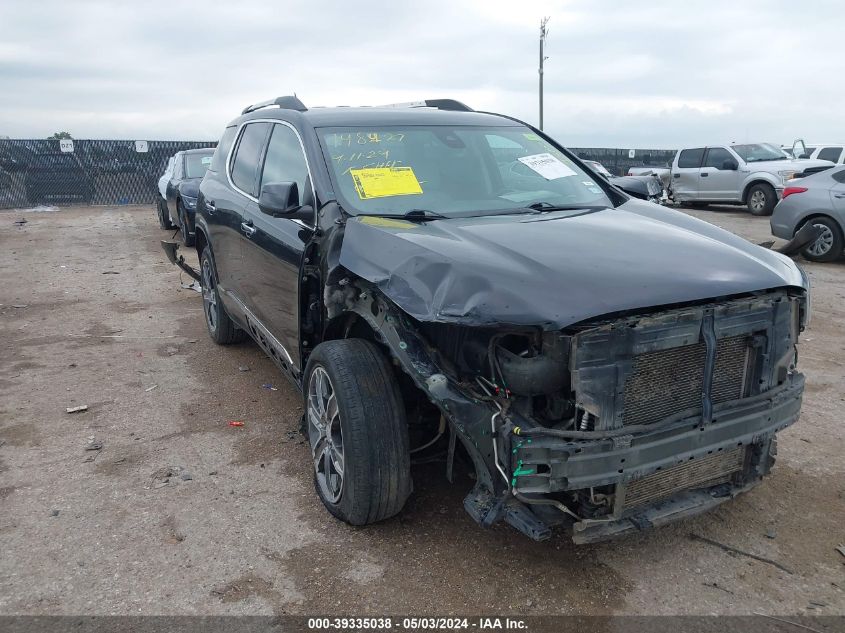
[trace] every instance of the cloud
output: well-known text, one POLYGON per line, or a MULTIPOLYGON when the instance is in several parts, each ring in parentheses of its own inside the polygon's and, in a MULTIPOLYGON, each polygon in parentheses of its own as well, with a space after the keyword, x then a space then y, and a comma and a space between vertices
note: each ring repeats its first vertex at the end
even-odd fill
POLYGON ((78 138, 212 139, 249 103, 294 91, 310 105, 360 105, 450 96, 481 109, 504 112, 537 123, 538 18, 550 15, 545 82, 545 129, 571 146, 665 147, 734 140, 769 140, 786 143, 799 136, 809 140, 836 138, 845 88, 839 80, 841 5, 833 0, 818 0, 800 7, 800 22, 795 22, 796 4, 784 1, 713 1, 700 5, 680 2, 620 3, 609 0, 575 1, 433 0, 421 3, 278 0, 229 2, 160 0, 137 3, 6 0, 0 6, 0 133, 20 137, 44 137, 58 129, 68 129, 78 138))

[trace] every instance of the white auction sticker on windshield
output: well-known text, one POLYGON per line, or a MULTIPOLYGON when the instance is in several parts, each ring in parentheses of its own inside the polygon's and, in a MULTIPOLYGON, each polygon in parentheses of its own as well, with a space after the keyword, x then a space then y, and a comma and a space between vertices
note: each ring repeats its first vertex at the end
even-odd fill
POLYGON ((522 157, 517 159, 522 163, 546 179, 551 180, 576 175, 576 172, 563 162, 548 152, 539 154, 522 157))

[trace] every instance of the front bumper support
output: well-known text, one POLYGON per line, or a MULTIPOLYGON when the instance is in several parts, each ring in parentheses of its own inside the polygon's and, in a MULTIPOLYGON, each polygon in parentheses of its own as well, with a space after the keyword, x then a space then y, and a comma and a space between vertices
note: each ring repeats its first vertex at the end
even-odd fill
POLYGON ((795 422, 799 415, 804 385, 804 375, 795 372, 785 384, 758 396, 721 404, 714 407, 712 424, 702 424, 700 416, 654 433, 595 441, 573 441, 544 437, 517 443, 515 449, 515 461, 521 464, 523 471, 532 471, 517 477, 517 490, 522 493, 551 493, 627 482, 686 461, 723 449, 760 442, 795 422))

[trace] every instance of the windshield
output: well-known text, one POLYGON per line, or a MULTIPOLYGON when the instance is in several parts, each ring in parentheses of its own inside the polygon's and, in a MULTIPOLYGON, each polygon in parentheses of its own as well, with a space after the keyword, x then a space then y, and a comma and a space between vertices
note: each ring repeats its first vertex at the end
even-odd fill
POLYGON ((347 211, 354 214, 404 214, 413 210, 424 210, 450 217, 482 214, 523 208, 541 203, 543 207, 587 208, 613 206, 603 189, 569 158, 524 126, 491 127, 473 126, 421 126, 377 127, 321 128, 318 132, 340 202, 347 211))
POLYGON ((784 151, 772 144, 766 143, 754 144, 732 145, 731 147, 746 163, 789 159, 789 155, 784 151))
POLYGON ((203 178, 211 162, 213 151, 206 154, 185 154, 185 179, 203 178))
POLYGON ((612 178, 612 174, 600 163, 595 161, 590 161, 588 160, 583 162, 595 170, 599 174, 608 178, 612 178))

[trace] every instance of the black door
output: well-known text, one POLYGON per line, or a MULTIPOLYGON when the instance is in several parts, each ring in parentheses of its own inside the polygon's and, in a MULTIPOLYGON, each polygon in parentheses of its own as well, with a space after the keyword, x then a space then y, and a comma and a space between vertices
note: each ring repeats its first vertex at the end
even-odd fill
MULTIPOLYGON (((243 285, 248 307, 284 348, 288 356, 287 360, 296 370, 300 370, 299 329, 299 273, 305 245, 312 235, 312 229, 309 223, 283 218, 275 218, 261 212, 256 204, 248 207, 244 214, 244 229, 242 243, 244 274, 243 285)), ((295 131, 286 124, 275 123, 272 130, 259 180, 258 192, 265 183, 296 182, 300 193, 300 202, 314 205, 307 165, 300 140, 295 131)))
POLYGON ((202 189, 206 214, 218 277, 218 283, 224 291, 223 301, 229 306, 227 292, 245 303, 244 289, 242 282, 242 254, 241 245, 243 217, 248 208, 256 204, 258 169, 271 123, 257 122, 244 125, 234 148, 231 160, 221 165, 213 176, 203 180, 202 189))

